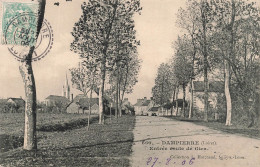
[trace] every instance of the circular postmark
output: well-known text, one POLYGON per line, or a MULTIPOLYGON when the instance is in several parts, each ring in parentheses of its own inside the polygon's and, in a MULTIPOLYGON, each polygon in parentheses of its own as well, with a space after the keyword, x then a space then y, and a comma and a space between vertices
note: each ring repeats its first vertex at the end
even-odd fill
POLYGON ((8 47, 8 49, 13 56, 19 61, 23 61, 24 58, 21 55, 25 47, 31 46, 35 46, 32 57, 32 61, 36 61, 41 59, 47 55, 50 51, 52 49, 53 41, 53 31, 51 26, 49 22, 45 19, 43 21, 41 29, 37 39, 36 41, 37 22, 37 18, 36 15, 32 14, 25 13, 17 16, 12 19, 7 26, 4 36, 5 43, 13 46, 8 47))

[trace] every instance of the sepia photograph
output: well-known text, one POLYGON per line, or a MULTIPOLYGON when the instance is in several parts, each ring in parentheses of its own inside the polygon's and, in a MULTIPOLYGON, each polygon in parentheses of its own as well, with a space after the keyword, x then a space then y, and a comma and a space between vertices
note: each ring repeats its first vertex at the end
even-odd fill
POLYGON ((0 0, 0 167, 208 167, 260 167, 260 0, 254 0, 0 0))

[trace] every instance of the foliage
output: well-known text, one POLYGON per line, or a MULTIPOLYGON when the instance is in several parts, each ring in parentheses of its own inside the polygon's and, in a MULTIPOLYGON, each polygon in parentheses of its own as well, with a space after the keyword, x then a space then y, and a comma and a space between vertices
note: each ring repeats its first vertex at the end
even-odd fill
POLYGON ((155 103, 162 105, 168 102, 172 96, 173 91, 174 87, 172 85, 172 76, 173 76, 171 68, 169 64, 162 63, 159 67, 158 69, 154 87, 152 88, 152 92, 155 103))
POLYGON ((178 84, 183 85, 187 85, 190 80, 191 77, 193 77, 193 64, 192 59, 193 59, 192 45, 191 40, 185 35, 181 38, 180 36, 176 42, 175 46, 176 52, 173 63, 174 70, 174 74, 177 79, 178 84))
MULTIPOLYGON (((78 22, 76 22, 72 33, 74 40, 71 44, 71 49, 87 62, 91 60, 99 72, 98 78, 100 79, 99 87, 100 115, 100 122, 101 124, 104 111, 103 106, 104 87, 107 76, 107 72, 116 69, 118 75, 120 72, 122 67, 129 62, 129 55, 135 53, 137 45, 139 45, 139 41, 137 41, 135 36, 136 32, 134 29, 135 26, 133 18, 134 14, 141 11, 139 0, 102 0, 98 1, 94 0, 89 0, 88 3, 84 2, 81 6, 83 13, 78 22)), ((129 86, 131 92, 131 86, 137 82, 133 81, 129 86)))
MULTIPOLYGON (((237 123, 241 119, 248 120, 244 122, 251 122, 249 126, 253 123, 256 124, 259 113, 256 106, 259 95, 257 86, 259 83, 259 75, 260 63, 259 59, 260 19, 260 11, 255 2, 251 2, 243 0, 236 1, 234 0, 230 1, 208 0, 198 2, 195 0, 187 0, 186 8, 180 8, 176 18, 178 18, 177 22, 178 26, 184 30, 184 35, 175 42, 175 51, 176 49, 174 69, 184 69, 175 71, 177 77, 184 83, 183 81, 188 82, 188 77, 190 77, 190 71, 194 71, 194 76, 198 75, 200 72, 204 71, 204 79, 208 70, 212 78, 224 80, 223 72, 217 72, 220 76, 214 76, 214 72, 219 71, 230 70, 230 80, 229 85, 232 102, 234 118, 231 120, 237 123), (180 39, 187 44, 181 45, 185 48, 176 47, 176 43, 180 44, 180 39), (224 69, 223 63, 226 62, 230 65, 230 69, 224 69), (190 68, 190 62, 192 57, 194 61, 194 66, 190 68)), ((221 109, 225 109, 225 105, 223 105, 221 109)))

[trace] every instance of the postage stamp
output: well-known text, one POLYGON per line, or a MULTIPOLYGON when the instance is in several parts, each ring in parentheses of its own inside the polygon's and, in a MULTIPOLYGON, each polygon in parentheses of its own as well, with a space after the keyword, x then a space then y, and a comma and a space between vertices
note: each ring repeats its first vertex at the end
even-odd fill
POLYGON ((10 0, 0 0, 0 6, 1 14, 0 21, 1 45, 7 45, 10 52, 19 61, 23 60, 21 54, 26 46, 35 46, 32 58, 33 61, 39 60, 47 55, 50 51, 52 47, 53 43, 53 31, 51 26, 49 22, 45 19, 43 22, 41 30, 36 41, 37 23, 38 17, 37 12, 38 14, 38 4, 32 1, 24 0, 26 1, 10 0))
POLYGON ((2 44, 11 45, 30 46, 34 46, 36 43, 37 18, 37 4, 35 3, 13 2, 6 1, 2 1, 2 21, 1 19, 2 25, 1 38, 1 42, 2 44))

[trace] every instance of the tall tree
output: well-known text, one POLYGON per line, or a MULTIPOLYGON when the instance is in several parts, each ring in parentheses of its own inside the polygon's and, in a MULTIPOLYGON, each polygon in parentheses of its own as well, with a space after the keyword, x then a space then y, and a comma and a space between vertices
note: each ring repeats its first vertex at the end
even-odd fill
POLYGON ((233 95, 234 100, 241 98, 243 103, 243 109, 248 115, 250 109, 248 100, 255 96, 253 94, 255 88, 254 84, 257 82, 255 78, 257 71, 254 70, 260 65, 257 63, 259 47, 256 41, 259 39, 259 17, 259 9, 255 5, 255 3, 251 3, 243 1, 233 1, 212 1, 213 11, 212 16, 213 14, 215 22, 214 31, 215 33, 213 39, 214 39, 215 53, 219 52, 218 54, 222 59, 224 63, 225 81, 225 91, 227 107, 227 114, 226 125, 231 125, 232 102, 231 101, 232 95, 230 89, 231 85, 236 85, 236 91, 232 93, 237 95, 235 96, 233 95), (230 74, 234 74, 233 76, 230 74))
POLYGON ((113 69, 110 71, 109 76, 109 80, 110 88, 109 93, 110 91, 111 96, 115 96, 115 104, 117 100, 118 101, 115 107, 115 116, 117 116, 117 111, 119 115, 119 116, 123 113, 121 112, 122 104, 125 94, 127 94, 132 93, 133 89, 133 86, 138 82, 137 78, 139 73, 141 61, 138 59, 138 55, 136 50, 134 49, 136 48, 129 48, 131 52, 125 52, 124 58, 119 61, 118 65, 115 65, 113 69))
POLYGON ((172 97, 173 89, 172 84, 170 78, 171 80, 171 72, 170 65, 165 63, 162 63, 159 67, 157 71, 157 75, 155 80, 155 84, 153 88, 152 87, 152 92, 155 103, 160 104, 161 106, 165 104, 170 101, 171 97, 172 97))
POLYGON ((198 54, 197 56, 198 48, 198 41, 196 38, 196 36, 199 31, 199 22, 197 18, 199 17, 199 12, 198 3, 195 1, 189 1, 186 3, 187 7, 186 9, 181 8, 178 10, 177 17, 177 23, 180 28, 184 29, 186 33, 190 36, 192 45, 190 49, 192 49, 192 74, 190 77, 190 97, 189 114, 189 118, 191 118, 193 114, 193 80, 197 74, 198 71, 195 71, 195 62, 196 58, 198 61, 198 54))
POLYGON ((224 61, 224 89, 226 100, 227 112, 226 121, 226 125, 231 125, 231 120, 232 104, 230 92, 230 64, 228 60, 232 59, 234 52, 235 52, 234 47, 234 33, 235 35, 234 28, 234 24, 236 13, 235 5, 235 1, 232 0, 232 2, 226 1, 220 2, 216 2, 212 1, 211 5, 213 6, 212 11, 213 17, 217 24, 214 28, 214 32, 216 33, 214 37, 216 38, 215 45, 216 46, 221 49, 220 53, 224 58, 223 63, 224 61))
MULTIPOLYGON (((208 75, 209 63, 211 58, 210 51, 210 47, 211 43, 209 41, 212 32, 211 29, 212 25, 211 10, 209 3, 209 1, 205 0, 195 1, 197 0, 188 0, 187 3, 187 8, 186 10, 182 9, 179 10, 178 17, 178 22, 179 26, 183 28, 188 33, 192 40, 192 44, 191 48, 193 49, 193 56, 191 60, 193 60, 193 67, 191 71, 193 71, 193 74, 190 79, 190 82, 192 82, 192 79, 196 74, 194 70, 194 66, 195 60, 201 61, 203 66, 204 90, 204 120, 207 121, 208 114, 208 75)), ((190 113, 190 118, 191 116, 191 112, 188 113, 190 113)), ((192 107, 190 110, 191 111, 192 107)))
POLYGON ((113 54, 117 49, 115 41, 117 36, 117 30, 120 29, 125 30, 125 32, 128 32, 129 25, 133 25, 132 19, 127 18, 133 18, 133 15, 141 10, 139 0, 121 0, 123 1, 115 0, 98 0, 100 1, 93 0, 89 0, 88 4, 85 1, 82 6, 83 14, 75 25, 73 29, 72 35, 74 36, 74 40, 71 45, 72 50, 77 53, 81 54, 85 52, 93 52, 96 54, 87 54, 86 57, 92 56, 96 57, 97 63, 99 64, 100 72, 100 76, 101 80, 99 88, 99 124, 104 123, 104 107, 103 107, 104 89, 106 76, 107 66, 110 62, 113 54))
POLYGON ((204 121, 208 122, 208 47, 207 34, 208 28, 207 26, 209 18, 208 17, 208 10, 209 12, 208 4, 206 0, 201 0, 201 13, 202 31, 202 38, 203 40, 202 45, 203 49, 202 50, 203 56, 203 60, 204 84, 204 121))
POLYGON ((183 109, 182 116, 186 116, 185 111, 186 91, 186 87, 187 85, 190 81, 190 79, 193 75, 193 56, 192 43, 190 39, 187 35, 185 35, 183 36, 178 38, 178 39, 175 44, 176 53, 174 57, 174 65, 173 63, 174 69, 174 74, 177 80, 177 83, 182 86, 183 94, 183 109))

